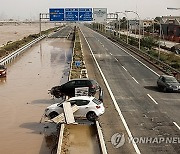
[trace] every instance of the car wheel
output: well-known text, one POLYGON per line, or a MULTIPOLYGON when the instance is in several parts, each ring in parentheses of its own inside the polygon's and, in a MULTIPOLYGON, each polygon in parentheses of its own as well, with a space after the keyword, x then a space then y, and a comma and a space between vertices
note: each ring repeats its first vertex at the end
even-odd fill
POLYGON ((55 99, 56 98, 59 98, 62 97, 58 94, 54 94, 55 99))
POLYGON ((50 119, 52 119, 59 115, 57 112, 51 112, 49 115, 50 119))
POLYGON ((86 116, 86 117, 89 121, 93 121, 94 122, 95 121, 97 117, 95 113, 96 112, 88 112, 86 116))
POLYGON ((163 90, 162 89, 161 86, 157 85, 159 86, 157 86, 159 91, 163 90))

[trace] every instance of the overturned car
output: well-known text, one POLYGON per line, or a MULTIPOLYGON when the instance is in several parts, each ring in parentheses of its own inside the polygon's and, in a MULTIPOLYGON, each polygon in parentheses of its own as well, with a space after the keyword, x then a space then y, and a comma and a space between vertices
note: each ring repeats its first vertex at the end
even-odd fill
POLYGON ((75 95, 75 90, 76 88, 87 87, 88 89, 88 94, 86 95, 93 96, 95 95, 98 90, 99 92, 100 87, 98 83, 94 80, 85 78, 82 79, 74 79, 67 82, 59 86, 52 87, 50 91, 50 94, 57 98, 60 98, 65 96, 74 97, 75 95))

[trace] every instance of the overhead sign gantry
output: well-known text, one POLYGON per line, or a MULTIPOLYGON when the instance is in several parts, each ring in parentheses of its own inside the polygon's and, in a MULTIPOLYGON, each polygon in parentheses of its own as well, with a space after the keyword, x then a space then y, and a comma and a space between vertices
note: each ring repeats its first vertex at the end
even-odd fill
POLYGON ((92 19, 92 8, 50 8, 49 11, 50 17, 50 21, 70 21, 74 22, 79 21, 92 21, 93 17, 92 19))
POLYGON ((41 34, 41 20, 44 19, 48 19, 53 22, 84 22, 93 21, 99 23, 106 22, 107 18, 107 8, 73 8, 50 8, 49 11, 49 13, 41 13, 39 14, 40 32, 40 36, 41 34))

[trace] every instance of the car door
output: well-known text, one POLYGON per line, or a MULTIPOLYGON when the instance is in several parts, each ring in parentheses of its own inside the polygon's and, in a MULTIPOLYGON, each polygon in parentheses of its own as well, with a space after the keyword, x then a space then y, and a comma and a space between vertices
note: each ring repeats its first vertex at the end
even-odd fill
POLYGON ((161 85, 162 87, 166 87, 166 82, 165 77, 162 77, 161 81, 161 85))
POLYGON ((162 87, 164 85, 162 80, 163 78, 164 77, 160 76, 157 82, 158 86, 162 87))
POLYGON ((75 100, 70 104, 76 104, 79 108, 79 110, 74 113, 75 116, 80 117, 85 117, 87 113, 89 110, 89 104, 88 106, 89 102, 88 100, 82 100, 78 99, 80 100, 75 100))
POLYGON ((70 96, 74 96, 75 94, 75 87, 74 89, 75 85, 75 81, 70 81, 66 83, 62 86, 62 90, 64 94, 65 92, 65 95, 70 96))

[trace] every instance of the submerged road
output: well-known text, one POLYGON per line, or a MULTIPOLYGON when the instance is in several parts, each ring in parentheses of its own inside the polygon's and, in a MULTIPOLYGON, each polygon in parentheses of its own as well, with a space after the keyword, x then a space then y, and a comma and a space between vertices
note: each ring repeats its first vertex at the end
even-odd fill
MULTIPOLYGON (((0 78, 0 120, 1 124, 0 131, 0 154, 49 154, 54 145, 53 143, 57 134, 52 134, 48 128, 53 126, 47 126, 43 123, 39 123, 45 108, 53 103, 57 103, 57 100, 52 98, 48 93, 48 90, 52 87, 68 80, 68 76, 70 64, 72 56, 72 42, 66 39, 62 39, 58 38, 54 39, 47 38, 33 46, 33 47, 29 49, 22 55, 15 59, 15 61, 7 66, 7 78, 0 78)), ((53 129, 57 127, 54 126, 53 129)))
MULTIPOLYGON (((175 154, 180 153, 179 139, 180 137, 180 116, 179 112, 180 106, 180 95, 177 93, 167 93, 159 92, 156 86, 157 79, 160 72, 156 73, 156 69, 151 66, 147 64, 140 59, 136 58, 127 51, 120 47, 116 45, 112 42, 101 35, 86 27, 82 26, 81 25, 81 29, 89 45, 90 49, 95 57, 100 68, 103 74, 109 85, 115 99, 115 103, 120 109, 125 121, 124 120, 124 124, 127 124, 126 129, 128 133, 132 135, 137 143, 134 146, 137 153, 152 153, 175 154), (138 143, 140 138, 146 140, 142 143, 138 143), (173 139, 169 142, 163 141, 163 139, 173 139), (152 142, 152 140, 157 138, 157 141, 152 142), (151 138, 151 141, 147 140, 151 138), (159 141, 161 137, 161 142, 159 141)), ((110 138, 106 139, 108 144, 110 138)), ((130 141, 126 137, 126 142, 130 141)), ((121 147, 119 147, 119 151, 121 151, 121 147)), ((113 124, 110 128, 113 129, 113 124)), ((109 121, 107 117, 106 122, 109 121)), ((116 122, 112 123, 117 127, 115 124, 116 122)), ((123 153, 127 153, 124 150, 123 153)))

